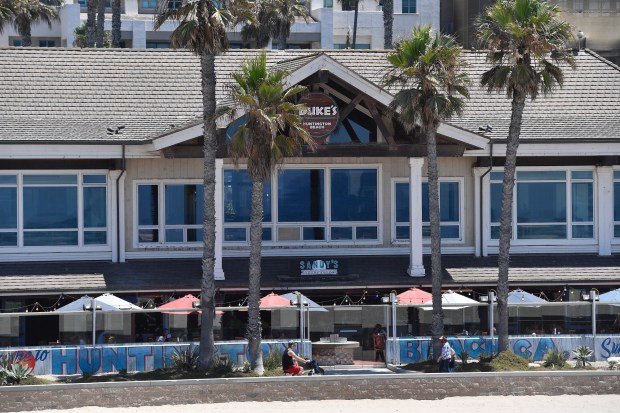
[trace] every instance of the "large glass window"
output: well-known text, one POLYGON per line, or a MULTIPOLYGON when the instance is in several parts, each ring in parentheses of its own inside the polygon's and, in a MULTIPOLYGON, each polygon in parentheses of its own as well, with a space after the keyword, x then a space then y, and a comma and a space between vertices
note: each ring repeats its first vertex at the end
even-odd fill
POLYGON ((0 175, 0 209, 3 213, 0 213, 0 247, 13 246, 17 246, 18 241, 17 232, 18 227, 17 198, 17 175, 0 175))
POLYGON ((85 245, 107 245, 107 175, 51 174, 28 174, 0 175, 0 247, 78 246, 85 245))
POLYGON ((417 0, 402 0, 402 13, 409 14, 416 13, 417 5, 417 0))
MULTIPOLYGON (((590 239, 594 237, 594 218, 593 175, 592 171, 577 171, 557 170, 555 171, 517 171, 514 195, 514 202, 516 206, 516 217, 513 230, 513 237, 517 239, 577 239, 581 238, 590 239)), ((499 239, 499 225, 501 210, 503 172, 491 172, 491 238, 499 239)))
MULTIPOLYGON (((249 224, 251 220, 251 202, 252 182, 246 170, 224 170, 224 240, 230 242, 247 242, 249 239, 249 224)), ((271 182, 265 182, 263 188, 263 224, 268 223, 272 221, 271 206, 271 182)), ((268 225, 263 227, 263 241, 271 241, 271 229, 268 225)))
MULTIPOLYGON (((444 240, 458 240, 461 238, 460 187, 460 182, 447 180, 439 182, 440 224, 441 238, 444 240)), ((395 224, 393 238, 398 241, 409 240, 410 236, 409 182, 396 182, 394 185, 394 195, 395 199, 394 214, 395 224)), ((430 225, 428 195, 428 182, 422 182, 422 219, 423 223, 422 232, 424 238, 430 238, 430 225)))
MULTIPOLYGON (((379 219, 378 168, 344 168, 310 167, 306 169, 298 168, 281 169, 274 174, 273 185, 265 184, 263 198, 265 214, 263 225, 263 240, 282 242, 375 242, 380 238, 379 219), (272 201, 276 212, 271 215, 272 201), (273 190, 275 200, 270 196, 273 190)), ((251 201, 251 183, 246 171, 230 170, 224 172, 224 242, 248 242, 251 201)))
POLYGON ((287 169, 278 174, 278 222, 322 222, 325 220, 324 191, 324 169, 287 169))
POLYGON ((203 236, 202 223, 204 214, 203 207, 204 203, 203 186, 198 184, 157 183, 159 184, 139 184, 137 188, 138 243, 202 243, 203 236))
POLYGON ((613 194, 614 200, 614 238, 620 238, 620 171, 613 171, 613 186, 614 190, 613 194))

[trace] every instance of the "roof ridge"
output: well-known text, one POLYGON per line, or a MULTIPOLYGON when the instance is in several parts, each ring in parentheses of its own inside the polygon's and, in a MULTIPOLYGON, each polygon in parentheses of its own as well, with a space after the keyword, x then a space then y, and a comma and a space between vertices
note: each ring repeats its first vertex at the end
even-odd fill
POLYGON ((615 69, 619 71, 620 71, 620 66, 619 66, 605 58, 601 56, 597 53, 593 51, 590 49, 584 49, 584 51, 602 62, 615 69))
POLYGON ((317 57, 321 55, 323 55, 326 53, 323 51, 319 51, 321 52, 317 52, 306 54, 308 55, 299 56, 283 60, 276 62, 279 64, 287 63, 297 61, 302 59, 306 59, 310 57, 317 57))

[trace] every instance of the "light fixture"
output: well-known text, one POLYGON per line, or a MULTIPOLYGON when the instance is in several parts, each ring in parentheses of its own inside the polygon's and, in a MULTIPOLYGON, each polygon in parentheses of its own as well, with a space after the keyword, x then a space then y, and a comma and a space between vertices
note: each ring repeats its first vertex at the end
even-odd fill
POLYGON ((201 304, 200 301, 197 300, 192 302, 192 308, 201 308, 201 304))
POLYGON ((483 125, 478 128, 480 132, 488 133, 493 131, 493 129, 492 125, 488 124, 484 125, 483 125))
POLYGON ((581 297, 583 301, 598 301, 599 299, 599 297, 598 290, 597 290, 593 288, 588 292, 586 292, 582 293, 581 297))
MULTIPOLYGON (((92 311, 93 309, 92 304, 90 303, 83 305, 83 310, 86 311, 92 311)), ((98 311, 102 310, 102 308, 100 305, 96 305, 95 310, 98 311)))

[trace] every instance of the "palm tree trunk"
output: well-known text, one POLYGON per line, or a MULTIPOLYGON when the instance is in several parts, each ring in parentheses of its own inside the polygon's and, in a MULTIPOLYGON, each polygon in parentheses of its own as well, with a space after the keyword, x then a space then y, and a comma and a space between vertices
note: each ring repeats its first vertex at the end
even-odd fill
POLYGON ((120 48, 121 36, 121 0, 113 0, 112 5, 112 47, 116 48, 120 48))
POLYGON ((357 28, 358 18, 359 4, 359 0, 354 0, 355 1, 354 16, 354 23, 352 39, 352 49, 356 49, 356 42, 357 28))
POLYGON ((105 6, 106 0, 99 0, 97 9, 96 30, 96 48, 104 48, 104 34, 105 12, 105 6))
POLYGON ((88 0, 87 7, 87 20, 86 43, 86 47, 91 48, 95 47, 96 35, 96 26, 97 4, 98 4, 97 0, 88 0))
POLYGON ((282 33, 278 41, 278 49, 281 50, 285 50, 286 48, 287 37, 286 34, 282 33))
POLYGON ((431 266, 433 312, 431 329, 433 338, 433 353, 435 361, 441 352, 441 344, 438 339, 443 333, 444 326, 443 321, 444 317, 442 307, 442 275, 441 252, 440 216, 439 201, 439 189, 436 140, 436 129, 429 128, 425 133, 427 137, 427 163, 428 187, 430 228, 431 244, 431 266))
POLYGON ((504 169, 502 205, 501 209, 499 243, 498 266, 497 301, 498 315, 498 352, 508 350, 509 346, 508 337, 508 304, 510 248, 512 233, 512 223, 513 197, 518 146, 523 113, 526 95, 521 91, 516 90, 513 95, 511 120, 509 128, 504 169))
POLYGON ((29 47, 32 45, 31 28, 31 22, 26 22, 28 23, 20 24, 19 27, 19 33, 22 39, 22 47, 29 47))
POLYGON ((201 322, 199 364, 203 369, 208 369, 213 365, 214 347, 213 324, 215 313, 215 277, 214 273, 215 261, 215 165, 217 145, 216 128, 214 117, 216 107, 215 98, 216 81, 215 74, 215 57, 204 50, 200 56, 202 83, 203 107, 203 122, 204 190, 203 245, 201 295, 201 305, 202 309, 201 322))
POLYGON ((261 268, 262 231, 263 211, 263 182, 253 177, 252 193, 250 240, 249 280, 248 303, 248 319, 247 334, 251 370, 259 375, 263 375, 264 371, 262 356, 261 343, 262 329, 259 304, 260 300, 261 268))
POLYGON ((383 4, 382 8, 384 25, 384 49, 391 49, 393 41, 393 15, 394 7, 393 0, 383 0, 383 4))

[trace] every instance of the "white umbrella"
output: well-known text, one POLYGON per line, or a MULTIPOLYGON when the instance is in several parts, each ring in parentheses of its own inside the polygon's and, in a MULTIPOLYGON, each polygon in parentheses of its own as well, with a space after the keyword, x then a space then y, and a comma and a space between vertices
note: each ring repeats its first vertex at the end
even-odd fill
POLYGON ((98 304, 104 304, 108 306, 113 307, 117 310, 137 310, 141 309, 141 308, 133 304, 114 295, 109 293, 106 293, 96 298, 98 304))
MULTIPOLYGON (((60 313, 69 312, 84 312, 84 305, 90 305, 93 298, 88 296, 84 296, 78 299, 55 310, 55 312, 62 312, 60 313)), ((97 305, 101 307, 101 310, 106 311, 120 311, 119 307, 106 303, 102 302, 97 299, 97 305)))
MULTIPOLYGON (((462 304, 467 304, 469 305, 474 304, 478 305, 479 303, 477 301, 460 294, 454 292, 450 290, 442 294, 442 304, 443 310, 456 310, 465 308, 468 306, 456 306, 462 304)), ((424 310, 432 310, 432 299, 422 304, 424 305, 420 308, 424 310)))
MULTIPOLYGON (((306 296, 302 294, 301 293, 300 297, 302 301, 306 304, 307 304, 308 310, 309 311, 327 312, 328 310, 324 308, 317 303, 310 299, 306 296)), ((287 294, 282 294, 281 297, 291 300, 297 300, 297 295, 294 293, 285 293, 287 294)))

